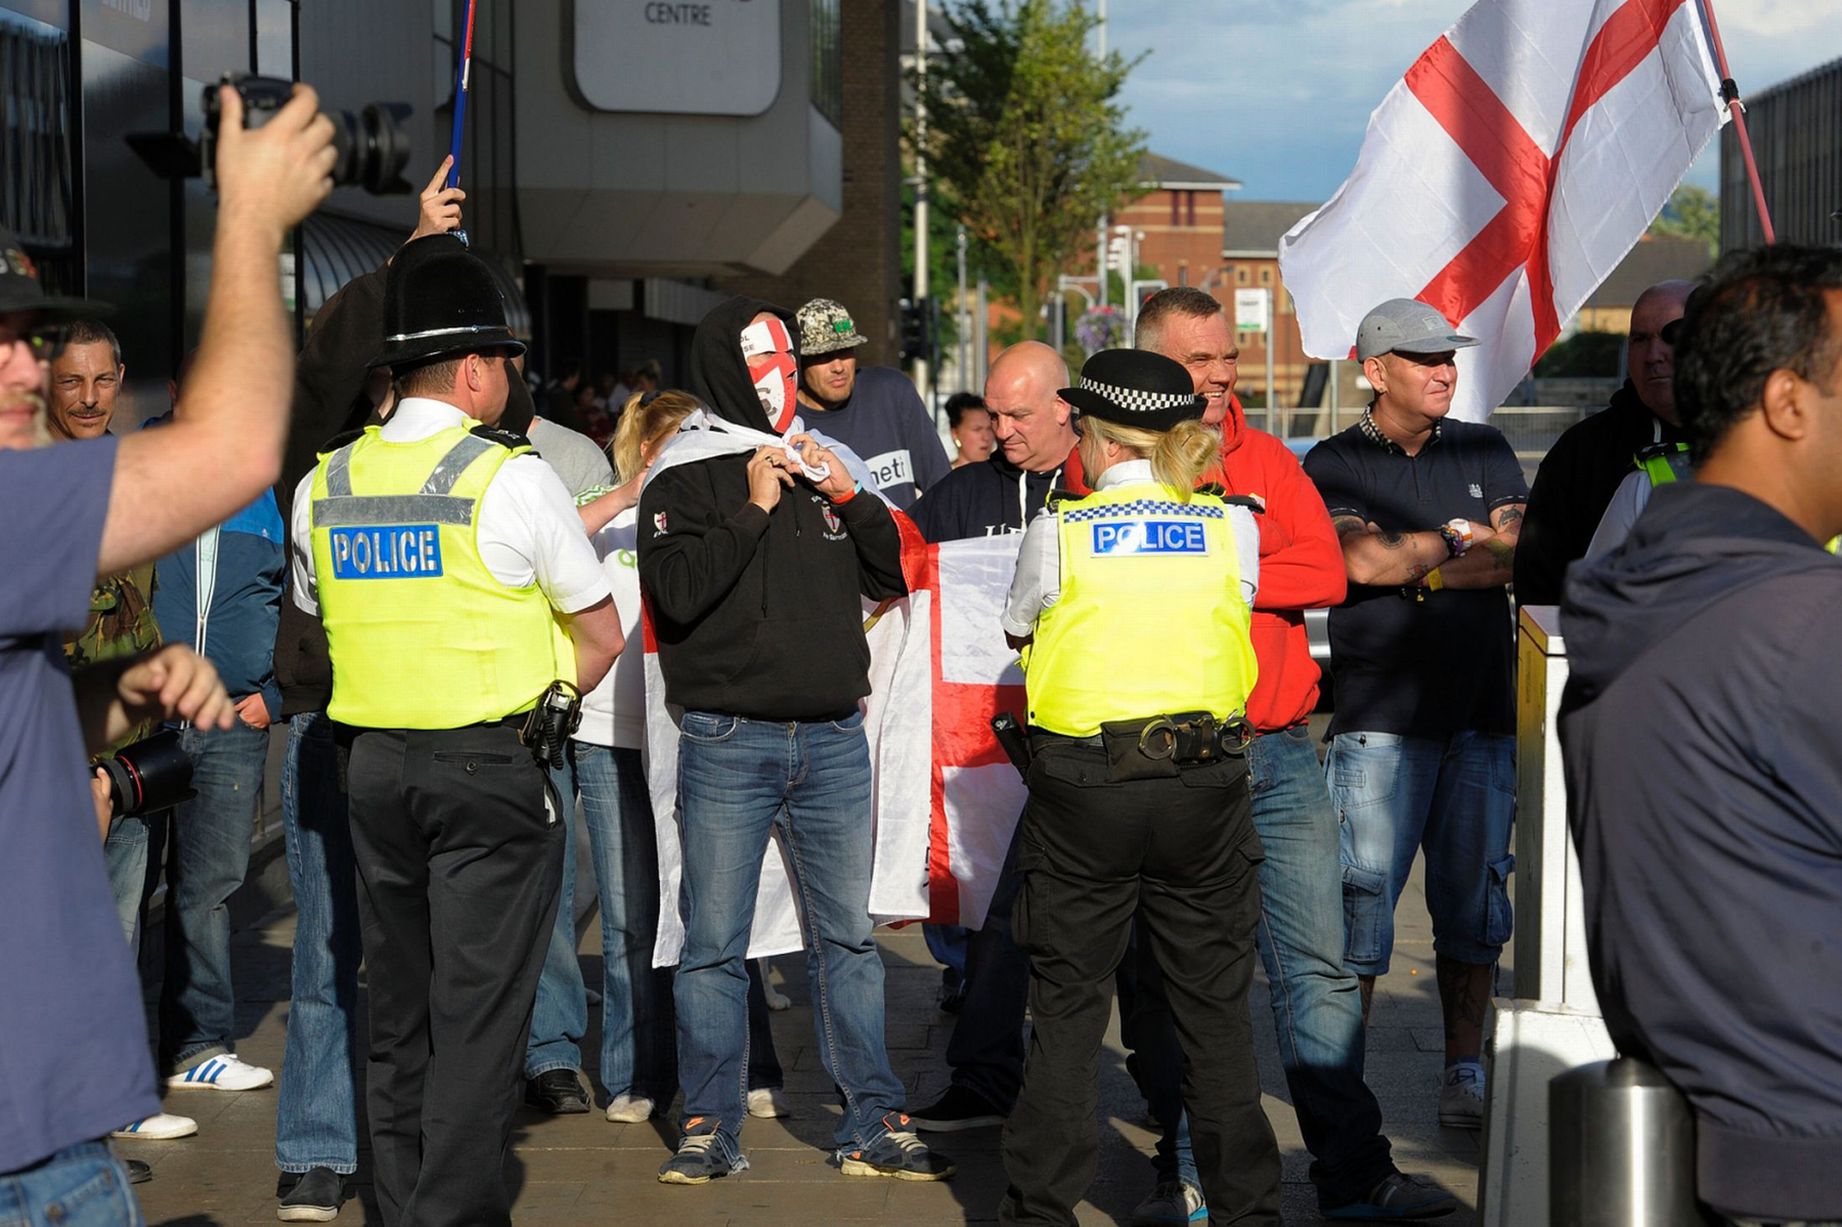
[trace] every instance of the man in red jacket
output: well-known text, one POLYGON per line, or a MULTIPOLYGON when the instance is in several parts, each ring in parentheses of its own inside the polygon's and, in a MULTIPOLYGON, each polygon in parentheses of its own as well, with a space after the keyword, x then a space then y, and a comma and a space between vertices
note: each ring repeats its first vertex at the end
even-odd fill
POLYGON ((1233 394, 1239 353, 1218 300, 1194 287, 1162 290, 1146 302, 1138 316, 1136 345, 1182 362, 1209 403, 1202 420, 1224 434, 1220 465, 1204 479, 1260 501, 1260 575, 1251 628, 1259 675, 1246 712, 1257 733, 1248 753, 1254 822, 1267 853, 1258 873, 1264 911, 1256 942, 1268 975, 1281 1058, 1304 1140, 1314 1159, 1310 1171, 1325 1218, 1381 1221, 1438 1217, 1456 1208, 1452 1195, 1438 1187, 1402 1174, 1393 1165, 1377 1102, 1363 1080, 1363 1022, 1357 978, 1344 967, 1344 928, 1338 829, 1321 765, 1310 740, 1306 722, 1317 700, 1320 670, 1310 655, 1303 610, 1342 603, 1347 581, 1341 549, 1323 500, 1285 443, 1247 425, 1233 394))

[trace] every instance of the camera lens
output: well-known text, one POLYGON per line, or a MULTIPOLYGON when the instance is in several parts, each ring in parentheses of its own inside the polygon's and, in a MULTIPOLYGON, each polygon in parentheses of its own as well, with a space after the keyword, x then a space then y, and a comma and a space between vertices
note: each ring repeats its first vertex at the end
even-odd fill
POLYGON ((191 797, 192 764, 182 747, 178 731, 165 730, 126 747, 101 763, 109 777, 115 812, 122 816, 131 816, 167 808, 191 797))
POLYGON ((334 126, 333 143, 336 155, 332 178, 337 186, 358 186, 373 194, 400 194, 410 190, 410 185, 401 177, 411 154, 409 138, 400 123, 410 112, 405 104, 370 103, 358 115, 348 111, 328 112, 334 126))

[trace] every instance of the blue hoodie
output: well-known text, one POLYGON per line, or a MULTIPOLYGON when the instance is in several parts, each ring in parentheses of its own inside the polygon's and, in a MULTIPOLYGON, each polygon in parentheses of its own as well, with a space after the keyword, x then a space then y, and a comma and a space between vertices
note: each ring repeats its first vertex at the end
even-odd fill
POLYGON ((1561 615, 1570 673, 1559 720, 1572 832, 1580 855, 1592 976, 1611 1036, 1622 1052, 1651 1061, 1687 1095, 1697 1118, 1698 1182, 1701 1199, 1732 1218, 1842 1220, 1842 805, 1842 659, 1833 633, 1842 599, 1842 566, 1785 516, 1741 491, 1703 483, 1658 488, 1623 547, 1569 571, 1561 615))
POLYGON ((271 722, 281 716, 281 692, 274 675, 273 658, 286 563, 284 529, 272 489, 213 531, 158 561, 153 608, 164 642, 198 646, 215 667, 233 700, 256 693, 262 694, 271 722), (215 565, 200 583, 200 548, 215 534, 215 565), (203 621, 197 617, 201 587, 210 593, 203 621))

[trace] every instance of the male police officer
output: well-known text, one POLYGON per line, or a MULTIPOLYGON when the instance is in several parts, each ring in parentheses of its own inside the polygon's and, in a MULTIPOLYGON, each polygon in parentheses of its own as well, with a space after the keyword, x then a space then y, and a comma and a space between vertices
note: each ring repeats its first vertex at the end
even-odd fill
MULTIPOLYGON (((534 750, 547 748, 542 716, 572 687, 594 687, 622 647, 622 633, 606 580, 561 482, 522 438, 493 431, 508 398, 505 356, 523 349, 506 328, 502 301, 486 267, 451 236, 439 235, 408 243, 391 268, 384 301, 384 348, 371 365, 392 368, 402 399, 387 423, 331 448, 297 491, 293 506, 297 602, 320 607, 335 672, 329 711, 349 748, 350 811, 371 1002, 367 1101, 378 1199, 385 1224, 510 1223, 502 1165, 520 1089, 525 1036, 560 885, 563 831, 534 750)), ((548 740, 568 735, 566 713, 548 740)))

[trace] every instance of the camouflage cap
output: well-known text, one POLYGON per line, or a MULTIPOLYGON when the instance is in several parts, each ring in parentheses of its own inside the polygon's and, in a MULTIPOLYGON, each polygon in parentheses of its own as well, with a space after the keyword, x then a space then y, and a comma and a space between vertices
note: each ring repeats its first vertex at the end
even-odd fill
POLYGON ((800 335, 799 352, 802 357, 812 357, 866 344, 868 339, 857 332, 850 314, 839 302, 819 297, 807 303, 796 312, 800 335))

